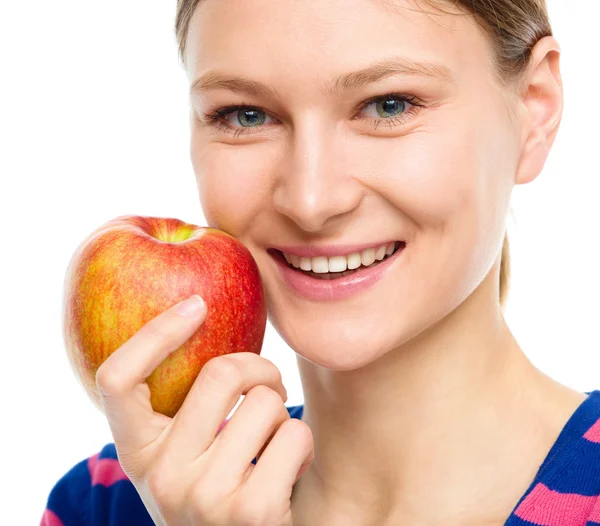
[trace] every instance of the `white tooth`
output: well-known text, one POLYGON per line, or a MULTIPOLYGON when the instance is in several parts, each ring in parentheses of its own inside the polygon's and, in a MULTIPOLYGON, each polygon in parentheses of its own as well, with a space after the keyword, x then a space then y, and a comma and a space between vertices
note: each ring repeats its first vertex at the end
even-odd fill
POLYGON ((344 272, 347 268, 347 260, 346 256, 334 256, 328 258, 328 262, 329 272, 344 272))
POLYGON ((361 261, 363 266, 368 266, 374 263, 375 259, 375 249, 372 248, 364 250, 361 254, 361 261))
POLYGON ((353 270, 361 266, 361 254, 359 253, 354 253, 347 256, 347 267, 349 270, 353 270))
POLYGON ((298 256, 290 254, 291 263, 294 267, 299 268, 300 266, 300 259, 298 256))
POLYGON ((392 255, 395 249, 395 242, 391 242, 390 244, 364 250, 362 253, 353 253, 347 256, 321 256, 310 258, 283 253, 286 261, 295 267, 307 271, 312 271, 319 274, 344 272, 347 270, 354 270, 361 266, 370 266, 376 261, 380 261, 384 259, 385 255, 392 255))
POLYGON ((375 256, 376 260, 380 261, 381 260, 385 257, 386 246, 384 245, 376 249, 375 256))
POLYGON ((302 270, 309 271, 311 270, 311 258, 309 257, 300 257, 300 267, 302 270))
POLYGON ((326 273, 329 271, 328 262, 328 258, 324 256, 320 256, 316 257, 311 257, 311 267, 313 272, 318 273, 326 273))

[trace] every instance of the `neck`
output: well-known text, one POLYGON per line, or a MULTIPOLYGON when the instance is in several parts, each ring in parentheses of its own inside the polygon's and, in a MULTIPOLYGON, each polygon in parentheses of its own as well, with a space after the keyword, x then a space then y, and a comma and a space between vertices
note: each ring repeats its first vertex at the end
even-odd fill
POLYGON ((315 460, 294 488, 293 505, 298 511, 299 525, 340 524, 383 524, 392 517, 390 524, 432 524, 439 520, 454 520, 475 509, 484 510, 487 515, 476 517, 480 524, 502 524, 533 479, 538 468, 564 424, 582 399, 582 395, 557 384, 532 365, 521 350, 508 328, 498 304, 485 299, 492 297, 485 282, 458 309, 416 338, 358 370, 336 371, 323 368, 298 356, 298 363, 305 396, 303 420, 311 427, 315 444, 315 460), (551 396, 557 404, 548 404, 551 396))

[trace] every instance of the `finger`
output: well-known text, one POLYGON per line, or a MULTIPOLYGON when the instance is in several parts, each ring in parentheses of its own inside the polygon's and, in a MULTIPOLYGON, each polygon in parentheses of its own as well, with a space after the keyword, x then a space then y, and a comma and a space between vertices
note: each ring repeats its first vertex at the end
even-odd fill
POLYGON ((258 385, 250 390, 226 426, 216 438, 209 452, 208 469, 217 476, 238 486, 242 483, 252 461, 264 447, 266 442, 273 436, 279 426, 290 418, 289 413, 284 404, 280 395, 272 389, 264 385, 258 385))
MULTIPOLYGON (((171 454, 181 462, 190 462, 198 458, 214 441, 220 426, 239 401, 240 396, 245 395, 257 385, 265 385, 280 394, 279 404, 287 400, 287 393, 283 385, 280 371, 272 362, 252 352, 239 352, 213 358, 205 364, 188 393, 181 407, 169 425, 167 444, 171 454)), ((223 434, 231 424, 230 421, 219 434, 223 434)))
POLYGON ((154 440, 171 419, 153 411, 150 401, 150 390, 145 380, 164 360, 168 355, 183 345, 199 327, 206 315, 206 306, 192 297, 163 312, 148 322, 128 340, 108 357, 97 370, 96 382, 100 396, 115 442, 124 450, 134 451, 154 440), (192 311, 183 309, 199 304, 200 310, 192 311))
POLYGON ((315 458, 314 449, 314 442, 311 430, 307 424, 296 418, 291 418, 281 424, 281 425, 259 459, 242 487, 242 493, 249 499, 263 499, 274 507, 282 502, 289 500, 294 485, 302 474, 308 468, 315 458))

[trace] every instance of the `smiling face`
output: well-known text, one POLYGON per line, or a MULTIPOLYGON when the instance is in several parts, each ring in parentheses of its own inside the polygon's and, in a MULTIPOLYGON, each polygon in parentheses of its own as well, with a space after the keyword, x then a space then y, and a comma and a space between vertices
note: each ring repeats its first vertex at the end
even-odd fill
POLYGON ((208 223, 237 237, 249 248, 258 264, 266 288, 271 323, 294 350, 312 362, 337 370, 356 369, 408 341, 455 309, 478 287, 498 258, 504 234, 506 216, 520 153, 520 135, 507 92, 497 84, 488 41, 470 16, 454 16, 421 9, 411 0, 277 0, 203 0, 191 19, 185 56, 190 84, 197 83, 191 94, 191 156, 204 213, 208 223), (377 245, 395 240, 407 243, 405 249, 386 266, 385 276, 368 288, 343 299, 317 301, 299 295, 284 280, 270 248, 294 245, 377 245), (217 81, 214 71, 253 82, 217 81), (381 66, 365 75, 347 75, 377 64, 381 66), (258 83, 268 88, 248 91, 258 83), (244 108, 222 110, 234 104, 244 108))

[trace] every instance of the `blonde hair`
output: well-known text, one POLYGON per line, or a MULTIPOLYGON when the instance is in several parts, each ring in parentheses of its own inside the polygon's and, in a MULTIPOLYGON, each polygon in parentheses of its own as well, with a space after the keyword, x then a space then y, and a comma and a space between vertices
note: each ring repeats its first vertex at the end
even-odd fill
MULTIPOLYGON (((448 14, 459 14, 466 13, 472 15, 487 36, 492 48, 498 80, 504 85, 509 86, 520 81, 528 65, 532 49, 540 39, 552 33, 545 0, 459 0, 424 0, 433 7, 448 14), (456 10, 448 12, 441 9, 443 5, 452 6, 456 10)), ((175 33, 178 45, 180 59, 184 65, 187 35, 191 18, 200 0, 178 0, 175 21, 175 33)), ((499 299, 501 307, 505 308, 508 295, 511 270, 508 233, 505 232, 502 248, 499 278, 499 299)))

